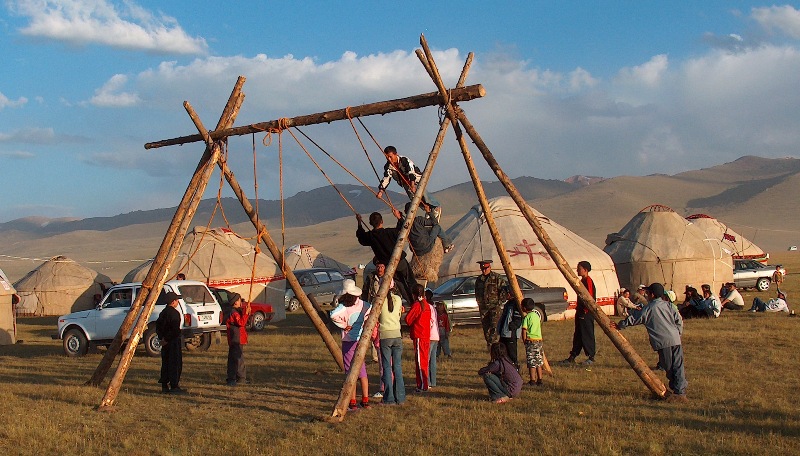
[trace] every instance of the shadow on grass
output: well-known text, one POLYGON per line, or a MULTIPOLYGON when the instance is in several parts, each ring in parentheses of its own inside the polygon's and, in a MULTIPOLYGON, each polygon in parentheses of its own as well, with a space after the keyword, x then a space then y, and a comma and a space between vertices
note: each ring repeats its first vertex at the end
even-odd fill
POLYGON ((52 345, 18 343, 14 345, 0 346, 0 357, 24 358, 33 358, 57 355, 64 352, 60 348, 52 345))

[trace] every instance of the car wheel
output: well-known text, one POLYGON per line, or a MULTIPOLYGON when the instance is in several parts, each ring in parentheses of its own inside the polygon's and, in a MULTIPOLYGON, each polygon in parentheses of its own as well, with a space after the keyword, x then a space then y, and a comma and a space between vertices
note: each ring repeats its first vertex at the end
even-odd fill
POLYGON ((299 300, 295 297, 293 297, 289 302, 287 309, 290 312, 294 312, 300 309, 300 304, 299 300))
POLYGON ((761 278, 757 280, 756 286, 758 290, 764 292, 764 291, 768 291, 770 287, 770 280, 767 278, 761 278))
POLYGON ((85 355, 88 350, 88 341, 82 330, 73 327, 66 332, 63 338, 63 347, 65 355, 69 357, 77 357, 85 355))
POLYGON ((211 343, 211 333, 204 333, 185 340, 184 347, 189 351, 193 351, 197 350, 202 351, 206 351, 210 349, 211 343))
POLYGON ((152 357, 156 357, 160 356, 161 351, 162 347, 160 340, 156 332, 155 325, 151 325, 145 332, 143 336, 143 340, 146 352, 148 356, 152 357))
POLYGON ((263 330, 266 324, 266 318, 263 312, 256 312, 252 318, 252 330, 259 331, 263 330))
POLYGON ((543 306, 539 305, 536 305, 534 309, 534 313, 535 311, 539 316, 541 322, 543 322, 547 321, 547 317, 546 312, 543 306))

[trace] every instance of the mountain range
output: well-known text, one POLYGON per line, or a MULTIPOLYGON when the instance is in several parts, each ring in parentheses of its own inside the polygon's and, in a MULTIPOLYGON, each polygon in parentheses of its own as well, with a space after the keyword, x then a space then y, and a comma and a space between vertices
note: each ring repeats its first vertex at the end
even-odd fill
MULTIPOLYGON (((703 213, 717 218, 767 251, 786 250, 789 245, 800 244, 800 215, 796 209, 800 194, 800 159, 789 158, 774 159, 746 156, 732 162, 673 175, 623 176, 605 179, 596 177, 574 176, 565 181, 522 176, 512 180, 520 193, 538 211, 602 248, 607 234, 618 231, 639 211, 652 204, 666 205, 684 216, 703 213)), ((28 217, 0 224, 0 265, 12 281, 19 279, 46 259, 56 255, 64 255, 119 280, 124 274, 155 254, 176 208, 172 207, 109 216, 78 219, 28 217)), ((285 199, 282 230, 280 201, 260 200, 258 206, 261 217, 276 242, 287 246, 298 243, 312 244, 327 255, 353 265, 369 261, 370 252, 354 240, 356 221, 351 210, 334 189, 329 186, 300 193, 285 199)), ((472 182, 465 182, 434 193, 443 206, 442 226, 449 227, 478 202, 472 182)), ((235 198, 222 198, 211 226, 225 226, 225 220, 243 237, 251 236, 256 232, 235 198)), ((359 186, 341 184, 336 187, 361 214, 388 210, 371 192, 359 186)), ((206 226, 218 203, 214 198, 202 201, 192 224, 206 226)), ((483 182, 488 198, 506 194, 500 182, 483 182)), ((391 201, 401 209, 407 198, 404 194, 390 192, 391 201)))

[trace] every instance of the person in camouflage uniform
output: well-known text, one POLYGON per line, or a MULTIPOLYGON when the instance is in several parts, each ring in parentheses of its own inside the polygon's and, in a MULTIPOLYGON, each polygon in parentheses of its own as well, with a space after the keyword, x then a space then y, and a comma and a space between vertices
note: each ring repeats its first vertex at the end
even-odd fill
POLYGON ((499 336, 497 332, 498 321, 502 312, 501 297, 501 291, 507 284, 506 280, 498 274, 491 270, 491 260, 483 260, 478 262, 481 269, 481 275, 478 276, 475 283, 475 295, 481 317, 481 322, 487 344, 487 347, 499 340, 499 336))

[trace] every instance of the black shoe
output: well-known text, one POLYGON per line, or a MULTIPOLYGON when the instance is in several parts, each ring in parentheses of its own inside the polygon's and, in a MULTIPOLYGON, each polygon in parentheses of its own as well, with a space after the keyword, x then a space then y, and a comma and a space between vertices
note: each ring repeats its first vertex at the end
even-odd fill
POLYGON ((559 362, 558 363, 559 366, 563 366, 567 367, 576 365, 575 364, 575 358, 571 356, 566 359, 559 362))
POLYGON ((170 394, 183 395, 188 395, 189 393, 188 391, 179 387, 175 387, 170 390, 170 394))
POLYGON ((234 387, 237 386, 237 382, 235 381, 227 381, 226 384, 226 386, 230 387, 234 387))

